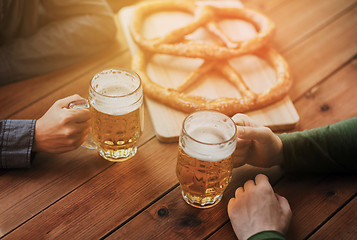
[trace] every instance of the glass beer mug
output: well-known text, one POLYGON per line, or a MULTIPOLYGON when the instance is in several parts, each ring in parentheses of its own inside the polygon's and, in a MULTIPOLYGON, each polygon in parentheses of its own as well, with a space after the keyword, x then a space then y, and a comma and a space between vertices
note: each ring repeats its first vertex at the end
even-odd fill
POLYGON ((134 156, 137 151, 137 142, 143 131, 143 92, 140 78, 136 73, 130 70, 117 68, 119 69, 111 69, 100 72, 93 77, 90 84, 88 101, 85 105, 76 103, 70 104, 69 108, 78 108, 89 107, 91 114, 91 122, 90 133, 86 141, 82 146, 89 148, 96 148, 102 157, 110 161, 124 161, 134 156))
POLYGON ((233 166, 232 155, 236 147, 237 130, 235 124, 232 119, 221 113, 214 111, 198 111, 187 116, 184 120, 179 140, 179 146, 176 173, 181 187, 183 198, 189 205, 200 208, 208 208, 214 206, 221 200, 224 191, 228 185, 231 179, 233 166))

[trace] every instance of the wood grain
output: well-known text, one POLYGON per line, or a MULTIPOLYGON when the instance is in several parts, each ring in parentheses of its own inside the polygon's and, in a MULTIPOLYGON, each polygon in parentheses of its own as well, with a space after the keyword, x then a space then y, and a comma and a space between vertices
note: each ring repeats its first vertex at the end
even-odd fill
MULTIPOLYGON (((291 1, 285 2, 267 13, 276 24, 276 34, 273 43, 274 46, 281 51, 285 51, 293 46, 297 45, 312 34, 319 31, 332 22, 339 18, 348 9, 356 5, 354 0, 329 1, 323 0, 317 0, 312 3, 308 0, 302 0, 298 1, 291 1), (287 19, 287 21, 281 21, 281 19, 287 19), (305 8, 308 4, 309 8, 305 8)), ((334 42, 338 45, 338 40, 334 42)))
POLYGON ((274 188, 277 192, 288 199, 293 212, 293 216, 289 230, 287 234, 287 238, 292 240, 297 239, 301 239, 313 232, 323 221, 328 219, 337 209, 357 193, 357 188, 355 184, 345 184, 348 182, 352 183, 357 181, 357 176, 351 175, 332 175, 319 177, 314 174, 311 176, 306 175, 289 177, 285 179, 274 188), (301 224, 304 222, 309 222, 309 224, 301 224))
POLYGON ((120 228, 107 238, 110 239, 151 239, 155 238, 162 239, 181 239, 188 235, 192 239, 201 239, 211 234, 218 228, 227 222, 228 218, 226 207, 230 198, 234 195, 236 188, 243 185, 246 180, 254 178, 255 175, 262 172, 269 176, 273 183, 277 181, 281 175, 280 169, 276 167, 269 169, 261 169, 250 166, 245 166, 234 170, 232 181, 224 193, 222 200, 219 204, 212 208, 208 209, 199 209, 189 206, 182 198, 180 187, 176 188, 161 199, 142 212, 132 220, 120 228), (145 225, 145 227, 139 227, 145 225))
POLYGON ((289 63, 292 67, 292 73, 295 80, 290 95, 293 101, 300 97, 309 89, 338 69, 342 65, 349 61, 356 53, 356 45, 357 27, 356 29, 357 21, 356 15, 357 13, 357 7, 354 7, 353 9, 315 33, 286 52, 285 55, 289 63))
MULTIPOLYGON (((278 183, 274 188, 277 193, 287 198, 291 207, 293 213, 293 217, 286 237, 290 240, 303 239, 313 233, 320 223, 329 219, 340 206, 347 202, 356 194, 357 190, 353 183, 347 186, 342 186, 348 182, 355 182, 357 177, 352 175, 343 176, 339 175, 326 176, 306 175, 298 175, 300 176, 289 177, 278 183), (310 224, 303 224, 307 222, 310 224)), ((222 239, 231 240, 237 239, 229 222, 226 224, 209 238, 211 240, 218 240, 222 239)), ((349 229, 353 228, 353 221, 350 220, 349 229)), ((315 239, 335 239, 329 237, 325 238, 320 238, 316 237, 315 239)), ((338 239, 349 239, 342 237, 338 239)))
POLYGON ((297 130, 309 129, 335 123, 342 120, 357 116, 357 100, 356 96, 357 90, 357 84, 356 80, 357 74, 357 60, 354 56, 353 60, 333 74, 327 79, 320 82, 304 94, 295 104, 296 107, 301 116, 305 119, 299 123, 297 130))
MULTIPOLYGON (((169 190, 176 182, 175 169, 177 144, 163 144, 154 139, 149 142, 151 143, 140 147, 137 154, 131 159, 123 163, 112 164, 94 178, 85 182, 78 188, 67 194, 65 198, 59 199, 50 199, 53 203, 50 208, 41 210, 36 209, 37 214, 30 221, 25 223, 4 238, 5 239, 20 239, 24 232, 29 239, 39 239, 43 237, 53 239, 59 236, 66 239, 71 238, 79 239, 98 238, 104 235, 136 213, 137 209, 143 208, 159 197, 165 192, 169 190)), ((40 204, 31 202, 22 200, 20 204, 24 204, 23 210, 32 205, 38 206, 40 204)), ((17 216, 11 217, 9 210, 6 217, 17 220, 17 216)), ((72 181, 76 179, 75 175, 65 180, 72 181)), ((70 183, 64 182, 62 186, 69 187, 70 183)), ((49 190, 56 191, 60 186, 54 187, 49 190)), ((89 163, 94 159, 81 160, 89 163)), ((32 195, 39 194, 33 191, 32 195)), ((99 171, 97 166, 94 170, 99 171)), ((44 196, 51 196, 50 193, 44 196)), ((76 159, 71 159, 74 163, 76 159)), ((5 216, 0 218, 5 220, 5 216)), ((18 213, 20 216, 24 213, 18 213)), ((85 174, 84 170, 81 175, 85 174)))
POLYGON ((357 211, 357 199, 355 196, 350 202, 330 220, 319 230, 315 233, 309 239, 313 240, 324 239, 339 239, 352 240, 356 238, 357 230, 357 218, 354 216, 357 211))

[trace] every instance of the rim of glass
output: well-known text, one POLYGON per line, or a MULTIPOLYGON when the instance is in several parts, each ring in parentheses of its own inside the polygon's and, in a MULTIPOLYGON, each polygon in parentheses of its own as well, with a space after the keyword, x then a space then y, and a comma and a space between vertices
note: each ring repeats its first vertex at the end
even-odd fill
POLYGON ((231 118, 224 114, 218 111, 214 110, 200 110, 195 112, 194 112, 185 117, 182 124, 182 132, 188 137, 194 141, 201 144, 210 145, 218 145, 227 143, 235 139, 237 135, 237 128, 234 122, 231 118), (198 113, 202 113, 203 112, 210 112, 217 113, 223 115, 229 119, 233 124, 234 128, 234 134, 228 140, 222 141, 218 143, 208 143, 200 141, 194 138, 186 131, 185 127, 185 123, 188 118, 193 115, 198 113))
POLYGON ((129 96, 141 89, 142 83, 140 76, 134 71, 130 69, 126 68, 123 68, 119 67, 120 68, 111 68, 103 70, 100 72, 94 75, 90 82, 90 89, 96 93, 97 94, 107 98, 120 98, 129 96), (132 75, 133 75, 133 77, 138 79, 139 83, 137 87, 132 91, 126 94, 115 96, 109 96, 98 92, 93 88, 92 83, 93 85, 93 80, 98 76, 102 74, 107 71, 115 71, 126 72, 132 75))

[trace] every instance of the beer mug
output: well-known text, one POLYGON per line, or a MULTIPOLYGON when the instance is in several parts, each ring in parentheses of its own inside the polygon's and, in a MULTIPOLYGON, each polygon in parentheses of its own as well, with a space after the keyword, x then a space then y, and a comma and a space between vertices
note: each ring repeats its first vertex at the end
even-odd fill
POLYGON ((179 140, 179 146, 176 170, 177 177, 181 187, 183 198, 189 205, 200 208, 207 208, 215 206, 221 200, 224 191, 228 185, 231 179, 233 166, 232 155, 236 147, 237 130, 235 124, 232 119, 221 113, 214 111, 198 111, 187 116, 184 120, 179 140))
POLYGON ((139 138, 142 134, 144 121, 143 120, 143 91, 140 77, 134 72, 130 70, 118 68, 119 69, 111 69, 100 72, 93 77, 90 84, 89 93, 88 104, 78 104, 74 103, 70 104, 69 108, 82 108, 89 107, 91 114, 91 122, 90 133, 86 141, 82 146, 89 148, 96 148, 101 156, 105 159, 116 162, 120 161, 124 161, 134 156, 137 151, 137 143, 139 138))

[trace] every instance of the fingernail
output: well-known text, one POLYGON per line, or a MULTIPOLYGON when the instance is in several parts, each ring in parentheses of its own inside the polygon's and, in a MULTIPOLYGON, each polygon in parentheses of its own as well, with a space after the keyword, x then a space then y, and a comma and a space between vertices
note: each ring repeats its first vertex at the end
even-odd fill
POLYGON ((243 135, 245 130, 244 131, 244 127, 238 126, 237 125, 237 129, 238 135, 243 135))

